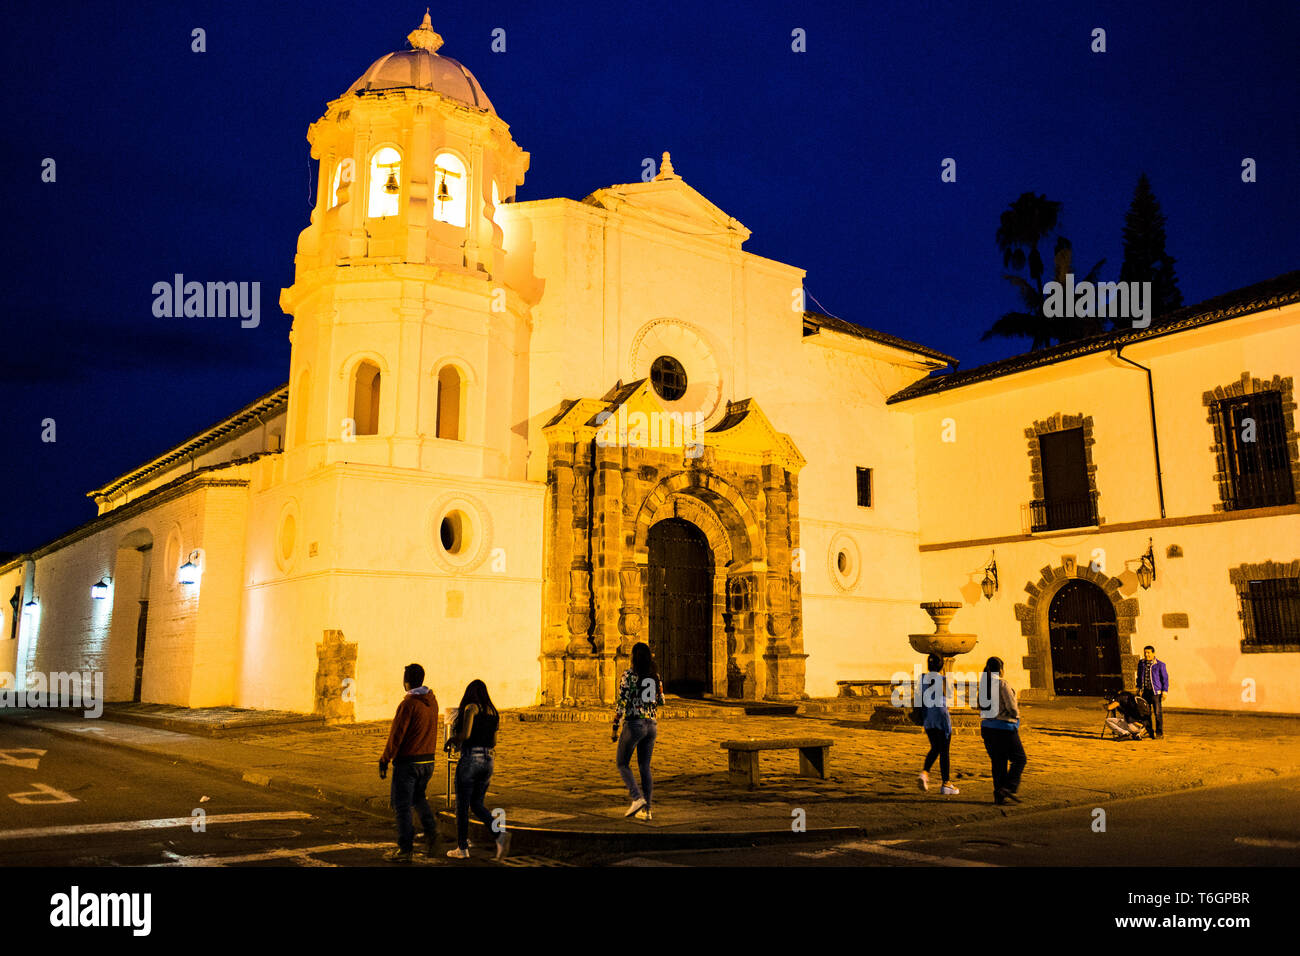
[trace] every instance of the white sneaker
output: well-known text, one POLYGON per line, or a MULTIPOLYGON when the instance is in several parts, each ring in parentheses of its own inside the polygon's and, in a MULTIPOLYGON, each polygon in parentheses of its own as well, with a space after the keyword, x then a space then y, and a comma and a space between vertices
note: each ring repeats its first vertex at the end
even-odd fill
POLYGON ((929 787, 928 773, 926 771, 922 771, 919 776, 918 780, 920 789, 923 791, 928 791, 929 787))
POLYGON ((957 787, 950 784, 944 784, 940 792, 944 795, 952 795, 959 794, 960 791, 957 787))
POLYGON ((649 808, 644 808, 635 814, 635 818, 639 820, 650 821, 653 819, 652 812, 649 808))
POLYGON ((470 853, 466 850, 462 850, 458 848, 450 850, 446 854, 448 858, 459 859, 466 859, 470 858, 470 853))
POLYGON ((632 802, 630 808, 625 813, 625 817, 631 817, 646 806, 646 802, 644 798, 638 798, 632 802))

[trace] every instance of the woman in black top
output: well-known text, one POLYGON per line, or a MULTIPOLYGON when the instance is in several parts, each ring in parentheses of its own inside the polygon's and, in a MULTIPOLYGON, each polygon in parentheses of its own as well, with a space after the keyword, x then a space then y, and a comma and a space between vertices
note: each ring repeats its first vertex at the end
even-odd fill
POLYGON ((450 858, 465 859, 469 857, 469 814, 471 810, 492 831, 498 830, 496 859, 503 859, 508 851, 510 836, 503 824, 498 829, 483 802, 494 768, 494 750, 500 715, 490 700, 484 681, 475 679, 467 686, 452 727, 452 736, 447 744, 460 750, 455 779, 458 847, 447 853, 450 858))

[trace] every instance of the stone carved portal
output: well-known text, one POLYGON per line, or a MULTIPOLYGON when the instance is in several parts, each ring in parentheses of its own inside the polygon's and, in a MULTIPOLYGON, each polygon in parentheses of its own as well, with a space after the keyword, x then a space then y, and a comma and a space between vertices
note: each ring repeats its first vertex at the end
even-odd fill
POLYGON ((567 400, 543 430, 548 442, 545 556, 546 576, 541 657, 544 705, 611 703, 635 642, 652 643, 667 678, 677 681, 679 692, 738 698, 796 699, 804 695, 804 663, 800 577, 793 569, 793 554, 799 546, 797 474, 805 462, 788 436, 776 431, 753 400, 729 403, 725 414, 710 430, 696 432, 666 410, 646 380, 614 388, 602 399, 567 400), (684 580, 689 608, 668 609, 662 589, 684 580), (708 577, 709 591, 704 594, 700 576, 708 577))

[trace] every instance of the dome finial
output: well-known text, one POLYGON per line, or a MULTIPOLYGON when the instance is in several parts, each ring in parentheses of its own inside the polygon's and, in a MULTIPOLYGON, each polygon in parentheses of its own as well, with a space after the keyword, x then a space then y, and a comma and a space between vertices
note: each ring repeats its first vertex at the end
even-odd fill
POLYGON ((677 178, 671 160, 669 151, 664 151, 662 155, 662 159, 659 172, 653 179, 660 180, 671 178, 677 178))
POLYGON ((408 42, 413 49, 421 49, 435 55, 444 42, 442 37, 432 29, 429 11, 426 7, 426 13, 419 27, 408 35, 408 42))

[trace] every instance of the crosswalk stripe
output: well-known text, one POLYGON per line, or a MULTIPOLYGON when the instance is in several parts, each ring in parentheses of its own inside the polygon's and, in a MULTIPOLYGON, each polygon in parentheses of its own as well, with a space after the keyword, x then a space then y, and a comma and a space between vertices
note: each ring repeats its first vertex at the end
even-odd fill
POLYGON ((953 866, 978 867, 994 867, 998 864, 959 858, 937 856, 904 850, 875 841, 858 841, 839 845, 839 849, 851 850, 903 859, 915 862, 922 862, 953 866))
MULTIPOLYGON (((357 850, 392 849, 393 843, 339 843, 301 848, 283 848, 257 853, 228 856, 178 856, 172 853, 167 854, 171 859, 167 863, 150 864, 154 867, 217 867, 229 865, 308 856, 312 854, 357 850)), ((330 865, 313 861, 302 865, 330 865)))
POLYGON ((202 817, 191 816, 94 824, 70 825, 0 831, 0 840, 26 839, 83 835, 141 830, 188 828, 197 820, 202 820, 204 825, 261 822, 273 820, 299 820, 312 819, 311 814, 299 811, 274 811, 268 812, 229 814, 208 814, 202 817))
POLYGON ((1235 842, 1249 846, 1294 849, 1300 848, 1300 841, 1262 838, 1242 837, 1240 836, 1235 838, 1235 842))

